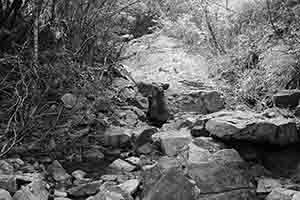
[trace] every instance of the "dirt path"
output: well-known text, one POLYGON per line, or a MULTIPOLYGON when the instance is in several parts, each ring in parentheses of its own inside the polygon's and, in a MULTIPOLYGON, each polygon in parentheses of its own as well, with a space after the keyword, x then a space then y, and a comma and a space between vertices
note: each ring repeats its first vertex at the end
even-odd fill
POLYGON ((160 82, 169 83, 170 85, 169 94, 176 93, 178 94, 186 91, 195 90, 202 88, 206 88, 212 85, 212 83, 208 78, 208 66, 209 66, 204 58, 198 55, 194 55, 190 52, 188 50, 183 43, 176 39, 168 37, 160 33, 149 35, 147 35, 131 42, 125 51, 124 56, 134 55, 122 62, 130 68, 128 69, 135 80, 139 81, 160 82))

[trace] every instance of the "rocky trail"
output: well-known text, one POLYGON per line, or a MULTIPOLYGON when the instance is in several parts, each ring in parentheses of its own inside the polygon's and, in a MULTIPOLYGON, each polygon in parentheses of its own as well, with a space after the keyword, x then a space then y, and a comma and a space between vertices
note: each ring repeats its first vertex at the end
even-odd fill
MULTIPOLYGON (((61 161, 52 159, 48 156, 35 160, 16 158, 0 160, 0 200, 45 200, 49 199, 62 200, 134 200, 254 200, 258 199, 275 200, 300 200, 300 165, 299 130, 297 114, 297 108, 300 97, 300 90, 281 91, 273 97, 275 107, 260 113, 246 109, 234 110, 227 110, 222 93, 214 89, 214 83, 208 77, 208 65, 204 58, 192 54, 178 41, 159 33, 145 36, 132 42, 125 53, 123 62, 134 81, 125 73, 113 82, 113 86, 119 89, 119 93, 126 97, 130 105, 120 108, 119 116, 121 120, 105 130, 102 139, 103 146, 82 153, 85 159, 81 164, 61 161), (154 121, 159 122, 160 127, 152 125, 154 121)), ((68 105, 68 99, 63 102, 68 105)))

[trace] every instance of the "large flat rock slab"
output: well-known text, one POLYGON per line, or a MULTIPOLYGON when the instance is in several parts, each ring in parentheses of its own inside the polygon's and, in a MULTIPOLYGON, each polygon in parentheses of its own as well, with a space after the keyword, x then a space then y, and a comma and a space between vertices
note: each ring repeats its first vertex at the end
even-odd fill
POLYGON ((237 111, 222 111, 207 116, 203 119, 201 119, 205 121, 205 129, 213 136, 225 140, 231 140, 248 141, 258 143, 265 143, 279 145, 286 145, 298 142, 299 140, 299 136, 296 125, 296 121, 291 118, 286 118, 282 116, 277 116, 273 118, 268 118, 262 115, 251 112, 237 111))

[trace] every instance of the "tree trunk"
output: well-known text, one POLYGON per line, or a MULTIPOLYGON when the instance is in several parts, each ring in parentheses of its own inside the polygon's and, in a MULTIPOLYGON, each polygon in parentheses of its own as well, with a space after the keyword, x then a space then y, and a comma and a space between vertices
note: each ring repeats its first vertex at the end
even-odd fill
POLYGON ((38 64, 38 60, 39 50, 38 52, 39 44, 39 24, 40 8, 40 0, 35 0, 34 17, 34 64, 38 64))

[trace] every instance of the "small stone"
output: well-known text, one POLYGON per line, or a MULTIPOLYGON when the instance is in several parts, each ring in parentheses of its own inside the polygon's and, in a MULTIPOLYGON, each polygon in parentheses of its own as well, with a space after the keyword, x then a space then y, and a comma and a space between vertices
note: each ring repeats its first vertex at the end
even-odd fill
POLYGON ((9 192, 3 189, 0 189, 0 199, 3 200, 12 200, 12 198, 9 192))
POLYGON ((135 193, 136 192, 139 185, 140 185, 140 181, 137 179, 133 179, 126 181, 118 186, 124 191, 131 195, 135 193))
POLYGON ((62 102, 63 102, 65 107, 69 109, 73 108, 76 104, 77 103, 77 99, 74 95, 70 93, 68 93, 64 94, 61 98, 62 102))
POLYGON ((125 161, 120 159, 115 160, 113 163, 112 162, 109 166, 109 167, 123 171, 125 171, 130 172, 136 169, 137 168, 133 165, 132 165, 125 161))

